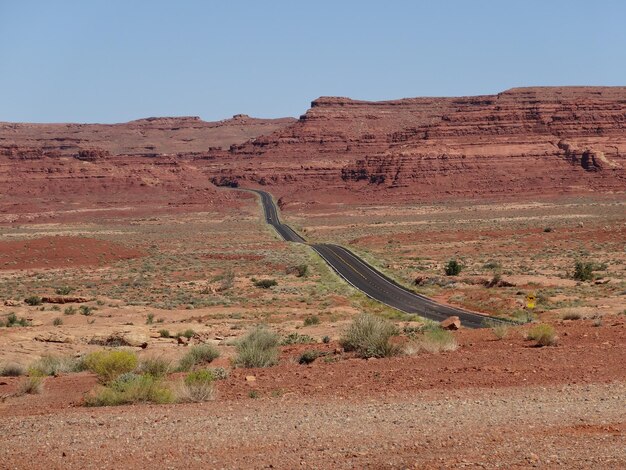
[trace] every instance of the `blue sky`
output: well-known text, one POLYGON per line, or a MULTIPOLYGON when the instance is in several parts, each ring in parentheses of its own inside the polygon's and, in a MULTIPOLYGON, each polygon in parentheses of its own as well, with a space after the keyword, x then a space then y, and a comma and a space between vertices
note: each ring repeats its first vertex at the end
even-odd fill
POLYGON ((298 116, 307 110, 310 101, 320 96, 346 96, 358 99, 377 100, 419 96, 454 96, 496 93, 515 86, 550 85, 626 85, 626 1, 501 0, 441 1, 293 1, 176 1, 58 0, 54 1, 0 0, 0 121, 61 122, 121 122, 147 116, 198 115, 207 120, 219 120, 240 112, 260 117, 298 116))

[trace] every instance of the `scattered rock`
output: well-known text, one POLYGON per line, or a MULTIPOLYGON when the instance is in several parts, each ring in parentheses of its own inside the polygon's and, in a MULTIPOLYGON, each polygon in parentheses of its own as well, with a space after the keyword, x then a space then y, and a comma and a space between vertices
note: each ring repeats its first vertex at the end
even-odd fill
POLYGON ((65 343, 70 344, 75 342, 75 338, 72 336, 66 335, 62 333, 54 332, 49 332, 51 333, 46 333, 35 336, 34 339, 35 341, 57 343, 65 343))
POLYGON ((20 302, 16 300, 10 299, 4 301, 4 305, 6 306, 15 307, 20 305, 20 302))
POLYGON ((245 377, 246 382, 254 382, 256 381, 256 377, 251 375, 249 375, 245 377))
POLYGON ((449 330, 458 330, 461 326, 461 322, 459 317, 457 316, 451 316, 441 322, 440 323, 441 328, 449 330))
POLYGON ((87 344, 115 347, 125 346, 138 347, 145 349, 148 345, 149 337, 142 333, 136 332, 123 331, 119 332, 115 332, 109 335, 100 335, 92 337, 87 344))
POLYGON ((182 345, 186 345, 189 343, 189 339, 183 336, 178 336, 177 339, 177 343, 182 345))
POLYGON ((344 349, 342 348, 335 348, 334 350, 334 354, 337 355, 342 354, 344 353, 344 349))

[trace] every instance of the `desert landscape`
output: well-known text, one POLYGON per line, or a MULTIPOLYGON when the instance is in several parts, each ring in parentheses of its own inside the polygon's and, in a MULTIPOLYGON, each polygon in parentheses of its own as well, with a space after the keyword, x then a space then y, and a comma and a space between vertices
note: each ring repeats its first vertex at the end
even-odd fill
POLYGON ((368 102, 320 97, 300 119, 256 119, 241 115, 214 124, 195 118, 152 118, 116 125, 0 124, 0 366, 1 468, 495 468, 626 468, 626 198, 626 88, 612 87, 520 88, 489 96, 368 102), (343 245, 393 281, 437 303, 484 315, 482 328, 470 328, 451 319, 441 323, 379 303, 343 280, 309 245, 285 242, 265 219, 259 197, 242 189, 263 189, 275 197, 282 221, 311 242, 343 245))

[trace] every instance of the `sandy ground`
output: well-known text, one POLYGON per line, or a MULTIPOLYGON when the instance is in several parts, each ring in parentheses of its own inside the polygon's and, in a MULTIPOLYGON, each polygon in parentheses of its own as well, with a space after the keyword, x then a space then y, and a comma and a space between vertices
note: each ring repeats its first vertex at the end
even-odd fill
POLYGON ((287 221, 305 229, 307 238, 345 243, 408 285, 418 276, 436 281, 414 288, 447 302, 497 314, 522 310, 526 292, 537 293, 536 317, 553 325, 559 337, 558 346, 539 348, 525 338, 527 326, 513 328, 499 341, 491 330, 454 332, 460 347, 456 351, 363 361, 336 349, 343 330, 356 312, 366 311, 392 318, 400 328, 419 324, 362 298, 344 285, 304 248, 280 242, 262 222, 258 203, 247 197, 236 217, 223 212, 168 214, 55 224, 8 226, 0 228, 0 300, 0 320, 13 313, 32 322, 28 327, 0 328, 0 365, 16 362, 26 366, 43 354, 76 355, 102 348, 89 343, 93 337, 123 331, 147 339, 146 349, 135 349, 141 357, 160 356, 176 361, 189 349, 175 339, 159 337, 164 328, 173 334, 191 328, 196 332, 191 343, 215 343, 222 355, 213 365, 230 369, 230 377, 217 383, 215 400, 202 404, 140 405, 109 408, 84 408, 82 397, 96 386, 96 378, 87 372, 45 378, 42 394, 13 397, 20 378, 0 377, 0 468, 530 468, 626 468, 626 330, 623 238, 624 230, 623 201, 571 201, 475 206, 352 206, 304 215, 286 212, 287 221), (283 346, 279 365, 265 369, 232 369, 233 340, 257 323, 265 323, 283 336, 294 332, 311 336, 312 344, 283 346), (64 314, 65 309, 80 304, 28 306, 22 300, 31 295, 53 295, 62 286, 72 287, 71 295, 86 297, 92 315, 64 314), (579 256, 596 262, 601 283, 573 281, 567 272, 579 256), (463 262, 464 272, 449 284, 442 274, 442 265, 454 254, 463 262), (488 289, 479 282, 498 273, 516 286, 488 289), (298 365, 298 356, 311 348, 326 353, 309 366, 298 365), (276 278, 278 285, 270 290, 254 287, 254 279, 276 278), (308 275, 298 278, 288 268, 307 263, 308 275), (304 326, 304 318, 317 315, 320 324, 304 326), (580 320, 563 320, 566 313, 579 314, 580 320), (238 238, 229 236, 235 228, 242 229, 238 238))
POLYGON ((271 468, 622 468, 626 467, 626 387, 623 382, 603 385, 454 390, 416 393, 390 400, 371 399, 362 401, 329 399, 264 398, 232 403, 218 401, 194 405, 150 406, 98 409, 77 408, 43 415, 11 417, 6 415, 0 423, 2 468, 271 468))

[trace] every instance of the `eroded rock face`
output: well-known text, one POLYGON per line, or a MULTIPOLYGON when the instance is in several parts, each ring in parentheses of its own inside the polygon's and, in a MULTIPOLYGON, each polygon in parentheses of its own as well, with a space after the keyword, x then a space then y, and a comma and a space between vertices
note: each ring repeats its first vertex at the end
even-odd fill
POLYGON ((322 192, 357 193, 359 198, 433 199, 451 197, 511 196, 518 194, 558 194, 570 192, 623 190, 626 186, 626 87, 514 88, 498 95, 455 98, 417 98, 383 102, 365 102, 341 98, 325 97, 314 101, 311 108, 297 123, 241 145, 232 146, 228 158, 230 169, 215 160, 213 169, 223 180, 234 179, 242 186, 255 184, 273 187, 272 191, 291 200, 315 199, 322 192))
POLYGON ((234 197, 226 192, 217 190, 204 170, 206 163, 215 159, 209 152, 220 153, 222 149, 291 124, 296 120, 291 118, 266 120, 239 115, 231 119, 217 122, 205 122, 196 117, 170 118, 149 118, 122 124, 107 125, 91 124, 30 124, 0 123, 0 185, 2 192, 0 203, 0 223, 27 222, 86 216, 76 209, 92 208, 96 210, 115 209, 135 213, 161 211, 201 210, 208 208, 225 208, 234 197))
POLYGON ((268 134, 294 122, 294 118, 266 119, 257 119, 244 115, 237 115, 230 119, 214 122, 206 122, 197 117, 154 117, 117 124, 40 124, 0 122, 0 153, 29 154, 26 150, 39 155, 58 156, 75 156, 92 162, 92 158, 104 155, 149 155, 205 152, 210 148, 226 148, 264 134, 268 134))

